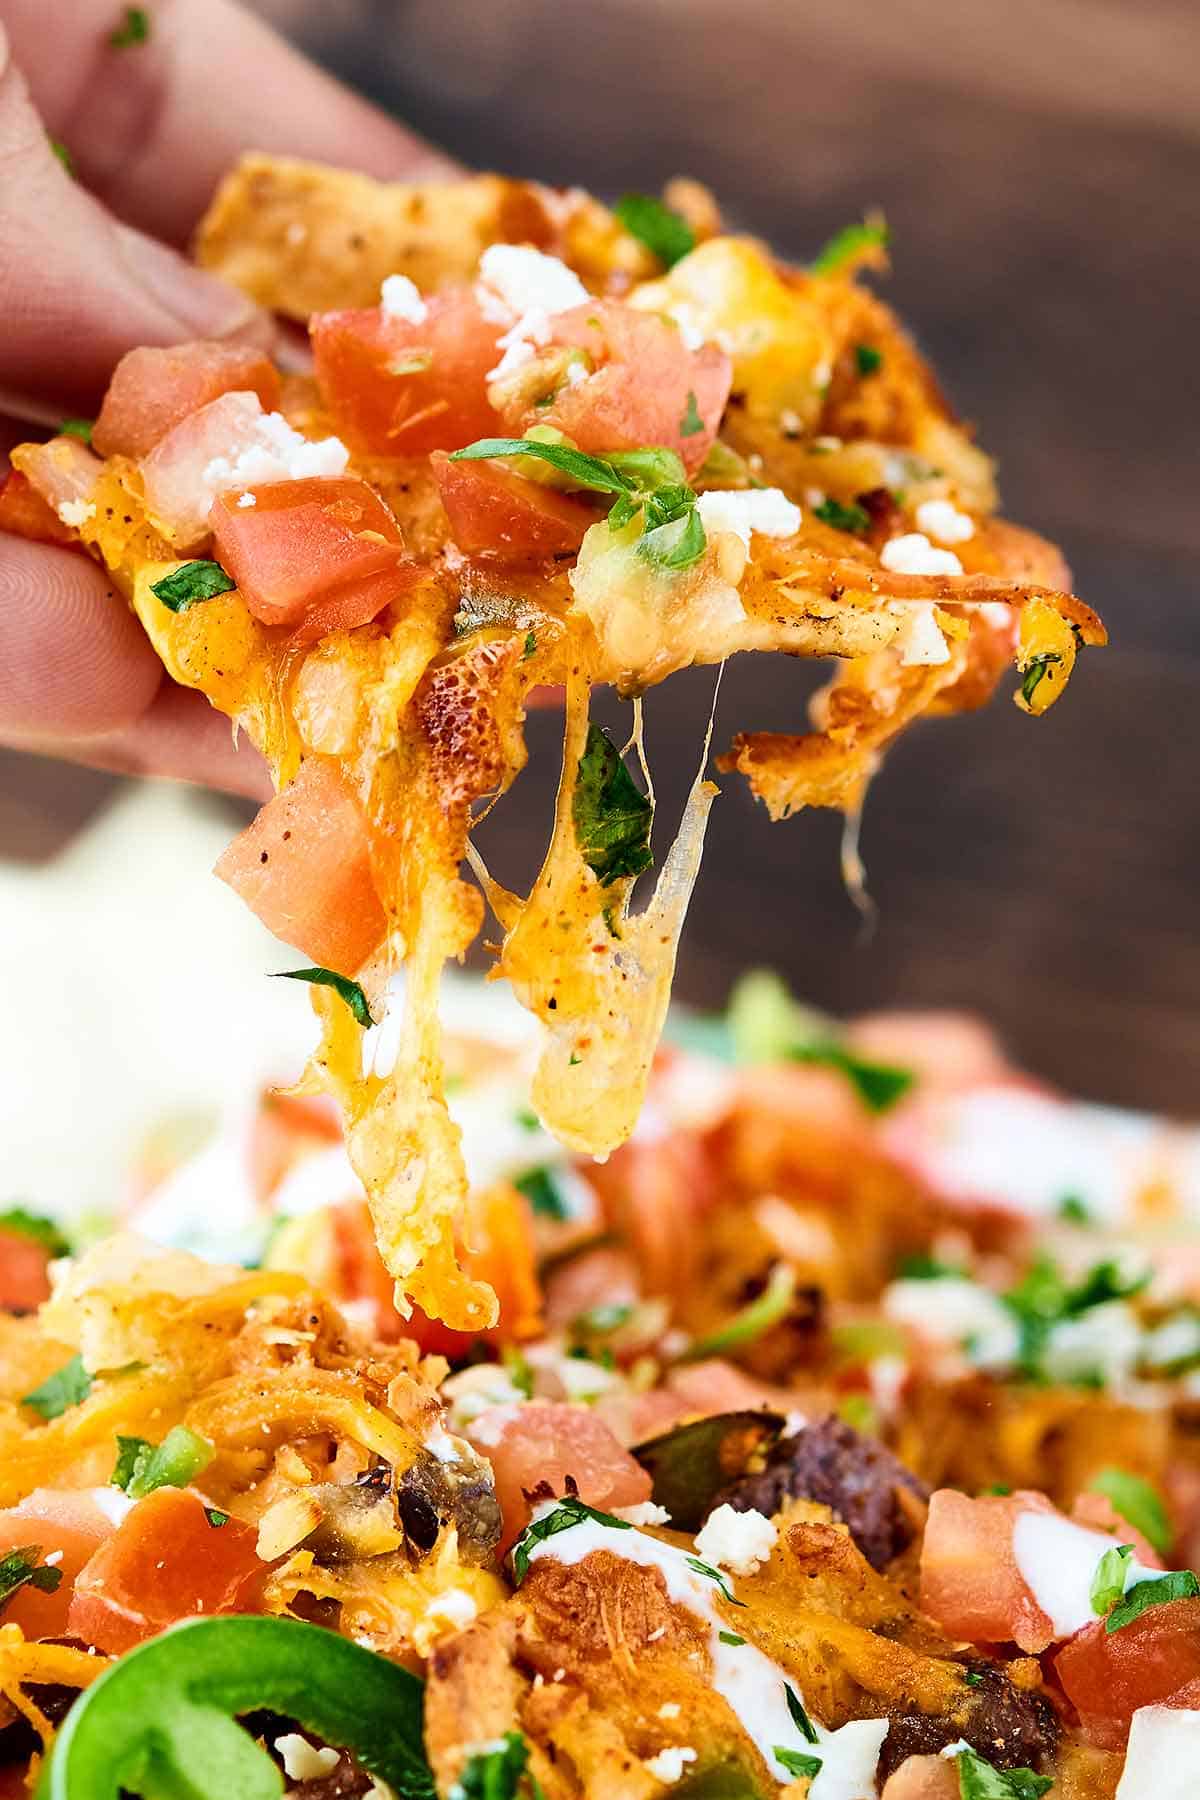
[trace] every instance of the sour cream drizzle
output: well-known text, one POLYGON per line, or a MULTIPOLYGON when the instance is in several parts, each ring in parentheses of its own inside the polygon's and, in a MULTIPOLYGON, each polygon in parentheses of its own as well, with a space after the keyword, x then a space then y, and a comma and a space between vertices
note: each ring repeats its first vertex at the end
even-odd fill
MULTIPOLYGON (((888 1728, 888 1720, 855 1720, 832 1732, 813 1720, 818 1742, 805 1743, 788 1710, 785 1673, 750 1642, 734 1645, 721 1641, 720 1632, 737 1635, 736 1627, 715 1608, 718 1586, 689 1566, 687 1553, 634 1529, 618 1530, 589 1519, 556 1534, 553 1538, 529 1546, 530 1564, 546 1556, 570 1566, 601 1549, 662 1573, 669 1599, 699 1617, 709 1626, 713 1687, 726 1701, 780 1783, 789 1779, 773 1755, 776 1746, 820 1756, 822 1766, 812 1783, 809 1800, 875 1800, 877 1759, 888 1728)), ((554 1510, 553 1501, 534 1512, 535 1520, 554 1510)), ((792 1689, 803 1700, 793 1680, 792 1689)))

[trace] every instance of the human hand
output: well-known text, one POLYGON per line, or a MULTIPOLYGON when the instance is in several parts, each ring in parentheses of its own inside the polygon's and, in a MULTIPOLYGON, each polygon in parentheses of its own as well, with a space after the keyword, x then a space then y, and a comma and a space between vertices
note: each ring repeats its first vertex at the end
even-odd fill
MULTIPOLYGON (((180 254, 222 174, 246 148, 325 160, 395 179, 438 178, 457 172, 450 161, 318 70, 230 0, 150 0, 148 39, 117 49, 109 41, 125 14, 120 0, 79 0, 50 9, 43 0, 0 0, 0 288, 6 303, 0 342, 0 475, 5 451, 36 432, 21 420, 52 426, 65 417, 94 417, 113 367, 127 349, 204 337, 271 342, 274 326, 246 297, 188 264, 180 254), (75 176, 57 156, 51 139, 65 143, 75 176)), ((101 569, 70 550, 0 535, 0 743, 114 769, 174 776, 257 796, 270 790, 264 766, 252 749, 234 750, 228 721, 198 695, 171 684, 136 620, 101 569)))

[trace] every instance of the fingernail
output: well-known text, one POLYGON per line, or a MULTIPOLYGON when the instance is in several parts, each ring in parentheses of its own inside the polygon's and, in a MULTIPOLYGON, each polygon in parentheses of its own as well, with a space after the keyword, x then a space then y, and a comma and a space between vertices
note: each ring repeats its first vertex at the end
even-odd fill
POLYGON ((116 229, 122 256, 136 281, 158 305, 170 313, 185 331, 201 336, 224 338, 260 328, 265 317, 248 297, 216 277, 193 267, 183 257, 154 239, 123 225, 116 229))

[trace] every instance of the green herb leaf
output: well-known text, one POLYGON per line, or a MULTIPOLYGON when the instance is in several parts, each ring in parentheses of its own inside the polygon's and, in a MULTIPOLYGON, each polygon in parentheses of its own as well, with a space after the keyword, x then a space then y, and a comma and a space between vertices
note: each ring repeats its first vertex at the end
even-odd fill
POLYGON ((703 557, 708 543, 702 519, 692 504, 681 517, 645 531, 637 544, 637 554, 658 568, 679 571, 692 566, 703 557))
POLYGON ((652 865, 650 834, 653 815, 652 803, 639 790, 607 733, 593 722, 588 727, 586 747, 580 759, 572 809, 575 834, 582 856, 604 887, 619 879, 634 878, 652 865))
POLYGON ((964 1672, 963 1680, 965 1684, 971 1687, 978 1687, 983 1685, 984 1679, 983 1673, 977 1670, 968 1670, 964 1672))
POLYGON ((205 1507, 205 1516, 210 1527, 218 1530, 229 1522, 230 1514, 215 1508, 205 1507))
POLYGON ((513 1584, 519 1586, 528 1571, 530 1548, 589 1520, 615 1530, 633 1529, 629 1522, 590 1507, 574 1496, 568 1496, 558 1502, 554 1510, 527 1526, 511 1550, 513 1584))
POLYGON ((14 1594, 25 1585, 30 1585, 44 1592, 51 1593, 56 1591, 62 1580, 62 1570, 57 1567, 49 1567, 40 1564, 41 1546, 33 1545, 14 1549, 0 1557, 0 1614, 14 1594))
POLYGON ((635 1310, 632 1304, 611 1302, 598 1304, 581 1313, 572 1321, 569 1329, 574 1336, 599 1336, 611 1334, 628 1322, 635 1310))
POLYGON ((22 1206, 18 1205, 0 1212, 0 1232, 8 1232, 28 1239, 44 1248, 53 1259, 70 1254, 70 1244, 57 1223, 46 1217, 32 1213, 22 1206))
POLYGON ((92 441, 94 422, 86 419, 65 419, 60 422, 58 428, 58 434, 75 437, 90 445, 92 441))
POLYGON ((633 484, 614 468, 612 461, 589 455, 562 444, 526 439, 485 438, 450 454, 450 460, 476 460, 528 456, 545 462, 568 476, 577 487, 593 491, 620 494, 632 491, 633 484))
POLYGON ((878 1435, 880 1424, 878 1409, 866 1393, 850 1393, 837 1403, 836 1411, 838 1416, 853 1429, 863 1435, 878 1435))
POLYGON ((867 376, 876 372, 881 368, 883 361, 882 353, 875 347, 864 343, 859 343, 854 346, 856 367, 860 376, 867 376))
POLYGON ((1033 658, 1024 671, 1021 684, 1021 695, 1026 704, 1031 704, 1036 691, 1051 665, 1061 664, 1062 658, 1060 654, 1047 652, 1033 658))
POLYGON ((689 1568, 713 1582, 718 1588, 722 1596, 728 1604, 744 1608, 746 1603, 735 1598, 728 1585, 726 1578, 719 1570, 695 1557, 689 1556, 685 1559, 689 1568))
POLYGON ((510 1383, 528 1399, 532 1397, 534 1382, 533 1371, 528 1359, 517 1344, 503 1346, 501 1357, 502 1366, 510 1383))
POLYGON ((1133 1545, 1124 1544, 1114 1546, 1102 1554, 1093 1573, 1089 1591, 1090 1602, 1093 1610, 1098 1617, 1106 1616, 1123 1596, 1127 1565, 1132 1555, 1133 1545))
POLYGON ((187 1427, 180 1425, 169 1430, 159 1447, 140 1437, 117 1436, 118 1456, 110 1482, 136 1501, 163 1486, 184 1487, 211 1462, 215 1453, 211 1443, 187 1427))
POLYGON ((66 144, 61 140, 48 134, 49 147, 69 176, 74 176, 74 167, 73 158, 66 144))
POLYGON ((1057 1215, 1059 1219, 1067 1222, 1085 1225, 1092 1223, 1092 1215, 1090 1209, 1081 1196, 1069 1192, 1061 1197, 1057 1206, 1057 1215))
POLYGON ((146 8, 129 6, 125 10, 122 20, 111 32, 108 39, 109 46, 114 49, 123 49, 143 44, 148 40, 150 33, 150 18, 146 8))
POLYGON ((365 1029, 375 1023, 370 1013, 364 992, 360 984, 331 970, 319 967, 277 972, 273 978, 295 979, 313 985, 330 987, 341 998, 350 1009, 357 1023, 365 1029))
POLYGON ((838 273, 864 249, 885 248, 890 244, 890 232, 885 220, 878 218, 849 224, 836 233, 822 248, 809 266, 812 274, 827 275, 838 273))
POLYGON ((654 197, 638 193, 627 193, 617 203, 614 209, 616 217, 629 233, 640 241, 668 269, 695 248, 695 235, 687 221, 679 214, 654 197))
POLYGON ((818 1743, 818 1734, 799 1697, 789 1683, 785 1682, 785 1696, 790 1716, 805 1740, 813 1744, 818 1743))
POLYGON ((1126 1279, 1117 1263, 1109 1258, 1094 1265, 1081 1282, 1071 1287, 1053 1260, 1043 1256, 1036 1259, 1020 1283, 1000 1298, 1018 1320, 1021 1333, 1017 1366, 1030 1378, 1042 1378, 1042 1359, 1055 1323, 1078 1316, 1096 1306, 1134 1296, 1148 1284, 1149 1273, 1126 1279))
POLYGON ((833 498, 828 498, 813 508, 814 516, 827 525, 844 532, 859 534, 867 532, 871 524, 870 516, 865 509, 856 503, 844 504, 833 498))
POLYGON ((537 1114, 530 1107, 519 1107, 515 1114, 516 1123, 524 1130, 531 1133, 540 1130, 540 1121, 537 1114))
POLYGON ((910 1280, 934 1280, 946 1278, 961 1278, 970 1279, 968 1272, 960 1265, 951 1263, 924 1252, 902 1256, 896 1266, 896 1278, 910 1280))
POLYGON ((513 1185, 527 1197, 535 1214, 562 1222, 570 1217, 570 1208, 557 1178, 555 1170, 547 1165, 539 1165, 516 1178, 513 1185))
POLYGON ((822 1769, 822 1759, 810 1754, 791 1750, 778 1746, 773 1746, 772 1753, 777 1762, 793 1777, 815 1777, 822 1769))
POLYGON ((192 605, 233 590, 236 585, 217 562, 204 560, 185 562, 170 575, 151 585, 151 591, 170 610, 177 613, 186 610, 192 605))
POLYGON ((850 1080, 867 1109, 874 1114, 880 1114, 896 1104, 912 1087, 915 1077, 911 1070, 876 1062, 859 1056, 838 1043, 830 1041, 794 1047, 788 1054, 788 1060, 827 1067, 843 1074, 850 1080))
POLYGON ((729 1354, 755 1342, 787 1316, 795 1297, 797 1275, 791 1266, 781 1262, 772 1267, 763 1291, 714 1331, 692 1342, 682 1354, 680 1361, 690 1361, 729 1354))
POLYGON ((718 1636, 720 1642, 731 1647, 740 1647, 745 1645, 746 1639, 734 1633, 719 1629, 718 1636))
POLYGON ((529 1749, 524 1737, 518 1731, 510 1731, 498 1742, 468 1756, 461 1775, 449 1790, 449 1800, 522 1800, 526 1795, 531 1800, 540 1800, 541 1790, 536 1780, 528 1771, 529 1749))
POLYGON ((1052 1778, 1040 1776, 1026 1768, 1003 1771, 997 1769, 973 1749, 964 1747, 956 1757, 959 1780, 960 1800, 1039 1800, 1053 1785, 1052 1778))
POLYGON ((1173 1531, 1166 1507, 1159 1492, 1150 1482, 1118 1467, 1106 1467, 1089 1482, 1090 1489, 1107 1497, 1118 1514, 1143 1535, 1156 1551, 1165 1555, 1173 1539, 1173 1531))
POLYGON ((84 1368, 81 1357, 77 1354, 36 1388, 22 1398, 21 1403, 38 1413, 47 1421, 54 1420, 87 1398, 92 1389, 93 1378, 84 1368))
POLYGON ((685 412, 680 421, 679 431, 681 438, 697 434, 704 429, 704 421, 699 412, 695 391, 689 390, 687 396, 687 402, 685 412))
POLYGON ((1159 1577, 1142 1581, 1129 1588, 1120 1602, 1108 1613, 1105 1623, 1106 1633, 1112 1633, 1125 1627, 1151 1608, 1180 1599, 1200 1596, 1200 1582, 1191 1570, 1168 1572, 1159 1577))
POLYGON ((537 646, 536 634, 533 630, 529 630, 526 635, 523 649, 522 660, 528 660, 535 654, 537 646))

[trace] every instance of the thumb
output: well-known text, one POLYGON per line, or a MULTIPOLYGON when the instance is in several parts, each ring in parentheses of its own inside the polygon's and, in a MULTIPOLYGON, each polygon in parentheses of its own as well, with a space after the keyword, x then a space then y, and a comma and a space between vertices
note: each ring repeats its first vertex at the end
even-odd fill
POLYGON ((271 326, 250 300, 211 275, 194 269, 170 249, 111 218, 72 178, 55 153, 9 53, 6 33, 0 24, 0 165, 4 170, 4 204, 0 211, 0 291, 5 295, 6 319, 0 338, 0 407, 49 422, 68 414, 94 411, 118 358, 134 346, 168 344, 195 337, 249 336, 269 342, 271 326))

